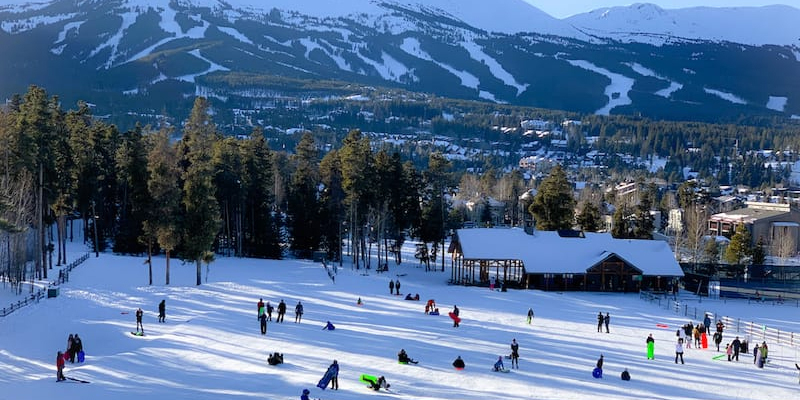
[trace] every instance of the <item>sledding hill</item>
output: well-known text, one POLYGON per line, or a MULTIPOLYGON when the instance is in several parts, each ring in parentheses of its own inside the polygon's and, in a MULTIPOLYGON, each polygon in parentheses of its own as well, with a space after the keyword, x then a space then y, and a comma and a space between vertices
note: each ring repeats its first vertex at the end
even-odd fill
MULTIPOLYGON (((762 370, 752 365, 752 355, 744 355, 738 363, 712 360, 716 351, 687 349, 685 366, 673 363, 676 326, 692 320, 639 299, 637 294, 548 293, 535 291, 501 292, 447 285, 448 272, 425 272, 410 262, 379 275, 343 267, 333 283, 320 264, 297 260, 274 261, 222 258, 212 265, 204 285, 194 286, 194 266, 173 263, 171 285, 163 286, 163 258, 154 261, 156 282, 149 287, 143 259, 102 254, 75 269, 59 296, 22 309, 0 320, 0 399, 141 399, 143 395, 157 399, 298 399, 303 388, 311 389, 311 398, 351 400, 386 394, 368 390, 357 379, 363 373, 386 376, 395 397, 410 399, 583 399, 597 397, 620 399, 756 399, 793 398, 797 389, 797 349, 770 344, 770 363, 762 370), (80 333, 87 355, 85 364, 67 364, 66 374, 92 383, 56 382, 54 360, 70 333, 80 333), (284 323, 269 322, 267 335, 261 336, 255 311, 259 297, 276 305, 283 298, 289 309, 284 323), (520 344, 520 367, 505 375, 490 370, 498 355, 507 355, 514 337, 520 344), (321 390, 314 387, 334 358, 341 365, 339 391, 321 390), (421 301, 409 301, 388 293, 388 279, 400 279, 402 293, 420 293, 421 301), (597 311, 610 312, 610 334, 595 332, 597 311), (144 308, 145 337, 131 336, 135 326, 133 311, 144 308), (605 379, 593 379, 591 372, 601 352, 605 357, 605 379), (430 317, 422 312, 427 299, 434 298, 443 315, 430 317), (395 354, 403 347, 419 365, 398 365, 395 354), (655 336, 655 360, 646 360, 645 339, 650 332, 655 336), (457 304, 461 311, 462 325, 455 329, 446 314, 457 304), (285 365, 268 366, 267 354, 276 351, 284 353, 285 365), (167 323, 157 324, 157 303, 166 298, 167 323), (294 305, 301 300, 306 308, 301 324, 294 323, 294 305), (467 362, 465 371, 455 371, 450 364, 459 355, 467 362), (630 370, 633 380, 625 383, 618 378, 624 367, 630 370), (529 306, 536 312, 532 326, 524 318, 529 306), (323 330, 326 320, 336 324, 336 331, 323 330)), ((687 296, 684 302, 746 319, 757 318, 771 325, 799 332, 797 305, 771 306, 703 300, 700 305, 687 296)), ((726 343, 734 338, 726 332, 726 343)))

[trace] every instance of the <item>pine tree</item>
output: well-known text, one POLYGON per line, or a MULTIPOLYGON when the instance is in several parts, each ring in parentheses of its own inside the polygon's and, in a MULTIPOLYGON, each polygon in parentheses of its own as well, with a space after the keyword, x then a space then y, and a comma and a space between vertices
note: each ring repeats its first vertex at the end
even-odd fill
MULTIPOLYGON (((149 243, 153 237, 165 252, 166 263, 165 282, 168 286, 170 282, 170 258, 172 251, 176 249, 180 241, 180 213, 181 191, 179 180, 181 172, 178 163, 177 151, 170 142, 169 130, 163 129, 151 136, 152 147, 148 155, 147 168, 148 179, 147 186, 149 195, 152 199, 153 206, 143 224, 143 235, 148 235, 145 239, 149 243)), ((152 264, 148 255, 150 269, 152 264)))
POLYGON ((118 186, 119 190, 118 194, 120 209, 117 233, 114 240, 114 249, 116 253, 138 254, 145 250, 142 243, 139 239, 144 235, 143 224, 153 203, 148 190, 147 153, 143 138, 143 128, 138 124, 134 129, 123 134, 121 138, 121 144, 115 155, 115 162, 119 181, 118 186))
POLYGON ((750 247, 751 239, 749 231, 743 223, 737 224, 735 232, 730 241, 724 253, 724 260, 731 264, 741 264, 750 254, 750 247))
POLYGON ((320 238, 320 232, 318 228, 319 218, 319 172, 317 166, 319 161, 319 157, 313 137, 310 133, 305 133, 295 149, 295 154, 291 159, 295 168, 291 178, 289 189, 288 216, 288 226, 290 234, 290 246, 293 251, 308 258, 319 246, 320 238))
POLYGON ((750 251, 751 257, 751 263, 754 265, 759 265, 764 264, 766 257, 766 252, 763 237, 759 237, 754 247, 750 251))
POLYGON ((574 221, 574 207, 575 201, 573 195, 573 186, 568 180, 565 172, 560 165, 556 165, 550 173, 548 177, 544 179, 540 185, 531 205, 528 210, 535 216, 537 229, 548 231, 564 229, 571 229, 574 221))
POLYGON ((183 184, 183 245, 181 255, 183 259, 196 262, 196 284, 201 285, 202 261, 207 252, 212 250, 213 243, 219 232, 221 223, 219 205, 215 196, 216 192, 214 185, 214 167, 211 156, 211 150, 218 139, 216 129, 209 114, 210 105, 204 97, 198 97, 195 101, 193 108, 184 128, 180 154, 183 184))
POLYGON ((252 256, 276 259, 281 258, 280 237, 276 220, 273 216, 272 209, 276 202, 274 192, 276 184, 273 154, 269 149, 261 129, 256 127, 251 134, 244 147, 245 154, 244 161, 243 185, 246 196, 245 203, 245 222, 243 232, 243 239, 244 253, 252 256))
POLYGON ((599 208, 592 201, 585 201, 582 206, 579 213, 576 218, 576 223, 583 231, 590 232, 597 232, 600 228, 602 224, 601 216, 599 208))

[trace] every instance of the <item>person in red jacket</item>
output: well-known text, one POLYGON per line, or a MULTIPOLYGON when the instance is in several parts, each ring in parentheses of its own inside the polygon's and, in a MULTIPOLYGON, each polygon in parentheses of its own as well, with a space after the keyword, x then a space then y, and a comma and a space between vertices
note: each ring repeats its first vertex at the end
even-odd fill
POLYGON ((66 380, 66 379, 63 374, 63 369, 65 364, 64 355, 60 350, 59 352, 58 350, 56 363, 57 367, 57 381, 62 381, 66 380))

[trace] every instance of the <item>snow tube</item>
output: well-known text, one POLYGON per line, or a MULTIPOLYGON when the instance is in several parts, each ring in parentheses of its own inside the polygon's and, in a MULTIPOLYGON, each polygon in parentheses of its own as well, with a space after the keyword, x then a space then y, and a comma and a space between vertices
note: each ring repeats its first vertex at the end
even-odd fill
POLYGON ((602 377, 602 369, 598 368, 594 368, 592 372, 592 376, 597 379, 603 378, 602 377))
POLYGON ((77 360, 79 363, 83 363, 85 360, 85 354, 83 350, 82 350, 77 353, 77 360))
POLYGON ((656 327, 664 329, 667 329, 668 327, 668 325, 659 323, 655 325, 657 326, 656 327))
POLYGON ((705 332, 701 334, 701 338, 702 348, 705 349, 708 347, 708 338, 705 332))
POLYGON ((653 342, 649 342, 648 344, 647 342, 647 355, 648 359, 654 359, 654 344, 653 342))
POLYGON ((456 315, 452 312, 451 312, 448 314, 453 321, 457 323, 460 323, 461 321, 460 317, 456 315))

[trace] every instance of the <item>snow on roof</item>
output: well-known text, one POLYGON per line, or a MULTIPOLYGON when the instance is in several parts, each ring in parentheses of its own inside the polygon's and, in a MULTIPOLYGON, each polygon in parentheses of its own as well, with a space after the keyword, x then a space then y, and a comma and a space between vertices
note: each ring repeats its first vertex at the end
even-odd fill
POLYGON ((584 233, 585 238, 564 238, 554 231, 536 231, 533 236, 526 234, 522 229, 482 228, 478 229, 461 229, 457 231, 464 259, 478 259, 521 260, 524 264, 527 273, 586 273, 587 269, 613 254, 627 261, 647 275, 676 276, 684 276, 667 242, 655 240, 616 239, 607 233, 584 233))

